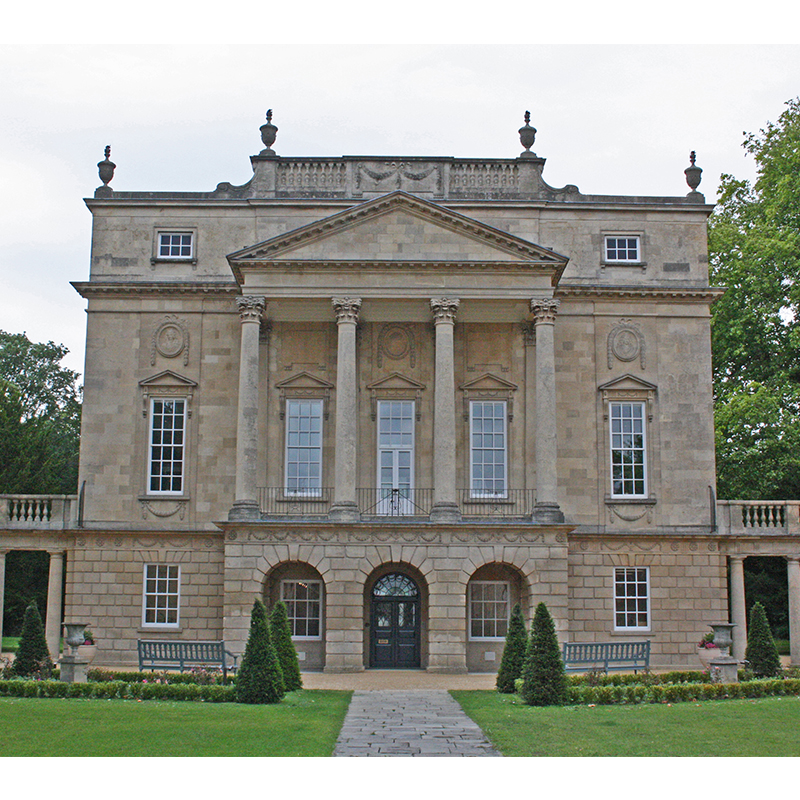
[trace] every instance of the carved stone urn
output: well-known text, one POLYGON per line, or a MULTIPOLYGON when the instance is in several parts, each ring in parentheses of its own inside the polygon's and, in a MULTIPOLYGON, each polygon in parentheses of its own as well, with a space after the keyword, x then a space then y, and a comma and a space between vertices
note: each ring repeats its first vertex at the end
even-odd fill
POLYGON ((82 683, 87 681, 87 673, 88 661, 80 657, 79 650, 85 639, 84 633, 87 623, 65 623, 64 626, 66 630, 65 643, 71 647, 71 652, 62 656, 59 660, 60 668, 60 679, 64 682, 70 683, 75 682, 82 683))
POLYGON ((65 623, 66 632, 65 641, 71 647, 72 651, 71 655, 76 657, 78 647, 84 643, 84 632, 87 626, 87 623, 65 623))
POLYGON ((685 169, 684 171, 687 183, 691 190, 691 192, 687 194, 688 197, 701 196, 697 189, 700 184, 703 170, 695 164, 696 158, 696 152, 691 150, 690 157, 690 166, 685 169))
POLYGON ((524 117, 525 125, 519 129, 520 141, 525 149, 520 155, 521 158, 526 158, 535 157, 535 153, 531 152, 530 148, 535 141, 536 129, 529 124, 530 120, 530 112, 526 110, 524 117))
POLYGON ((261 151, 259 155, 264 156, 275 156, 276 154, 272 147, 276 139, 278 127, 272 124, 272 109, 268 109, 266 116, 267 122, 260 127, 262 141, 265 145, 265 149, 261 151))

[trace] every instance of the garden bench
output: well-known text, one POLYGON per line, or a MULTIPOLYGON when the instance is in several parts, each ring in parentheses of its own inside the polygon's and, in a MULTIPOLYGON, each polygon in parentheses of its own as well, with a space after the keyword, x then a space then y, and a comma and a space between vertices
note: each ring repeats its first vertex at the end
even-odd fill
POLYGON ((139 670, 178 669, 183 672, 186 667, 201 666, 213 666, 221 669, 226 679, 228 671, 235 673, 237 668, 237 656, 225 649, 225 641, 177 641, 155 640, 138 640, 138 648, 139 670), (229 657, 233 663, 229 665, 229 657))
POLYGON ((635 642, 585 643, 564 643, 562 656, 566 672, 572 672, 596 670, 602 670, 607 673, 611 670, 624 670, 631 669, 635 672, 639 669, 648 669, 650 657, 650 640, 635 642))

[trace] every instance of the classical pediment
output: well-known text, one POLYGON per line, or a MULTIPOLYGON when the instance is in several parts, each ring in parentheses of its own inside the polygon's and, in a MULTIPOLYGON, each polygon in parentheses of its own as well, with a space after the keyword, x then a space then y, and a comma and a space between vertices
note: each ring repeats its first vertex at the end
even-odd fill
POLYGON ((405 376, 397 372, 395 372, 386 377, 367 385, 367 389, 372 391, 383 390, 404 390, 415 391, 425 389, 425 385, 419 382, 405 376))
POLYGON ((154 375, 139 382, 139 385, 144 388, 155 387, 177 387, 192 388, 197 386, 197 383, 170 370, 165 370, 154 375))
POLYGON ((242 271, 252 269, 282 269, 309 264, 348 265, 379 262, 421 265, 476 264, 502 264, 546 271, 559 277, 569 259, 548 249, 471 218, 404 192, 393 192, 229 255, 228 260, 238 280, 242 282, 242 271))
POLYGON ((598 387, 598 391, 614 391, 618 392, 633 391, 649 391, 654 392, 657 390, 657 386, 643 379, 634 376, 629 373, 605 383, 598 387))
POLYGON ((295 389, 330 389, 335 388, 333 384, 304 371, 290 377, 280 382, 276 383, 276 388, 284 390, 295 389))
POLYGON ((482 392, 495 392, 499 391, 504 392, 513 391, 517 389, 518 385, 508 381, 491 373, 487 372, 477 378, 465 383, 460 386, 462 390, 475 393, 482 392))

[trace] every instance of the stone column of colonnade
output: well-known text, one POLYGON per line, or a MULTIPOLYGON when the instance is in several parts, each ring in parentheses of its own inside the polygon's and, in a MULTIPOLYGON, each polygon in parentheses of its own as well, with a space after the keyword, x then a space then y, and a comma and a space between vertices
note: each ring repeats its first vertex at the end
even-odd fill
POLYGON ((337 319, 338 335, 335 432, 334 479, 333 502, 330 511, 330 518, 336 520, 353 521, 358 519, 359 513, 356 496, 357 420, 356 332, 361 299, 352 297, 333 297, 332 302, 337 319))
POLYGON ((459 305, 459 299, 443 297, 430 299, 435 328, 434 407, 433 446, 433 504, 430 516, 431 522, 458 522, 461 516, 456 494, 456 428, 454 350, 454 324, 459 305))
POLYGON ((5 562, 6 556, 9 551, 6 549, 0 549, 0 642, 2 641, 3 629, 4 598, 5 584, 5 562))
POLYGON ((259 518, 260 509, 257 494, 257 460, 258 438, 257 434, 259 395, 259 337, 261 321, 266 309, 266 298, 258 296, 243 296, 236 298, 241 324, 241 341, 237 425, 235 496, 233 506, 229 513, 229 520, 250 520, 259 518))
POLYGON ((791 664, 795 666, 800 666, 800 556, 789 556, 787 560, 788 594, 788 608, 791 664))
POLYGON ((64 556, 63 551, 51 551, 50 553, 45 631, 46 642, 53 661, 58 660, 62 625, 62 603, 64 556))
POLYGON ((733 642, 731 652, 732 656, 740 661, 744 660, 747 641, 747 625, 745 599, 744 568, 743 569, 744 556, 730 556, 731 596, 731 621, 735 626, 732 632, 733 642))
POLYGON ((534 298, 529 302, 534 319, 536 342, 536 501, 534 512, 535 521, 545 523, 556 523, 565 521, 557 499, 557 456, 554 336, 554 324, 560 301, 550 298, 534 298))

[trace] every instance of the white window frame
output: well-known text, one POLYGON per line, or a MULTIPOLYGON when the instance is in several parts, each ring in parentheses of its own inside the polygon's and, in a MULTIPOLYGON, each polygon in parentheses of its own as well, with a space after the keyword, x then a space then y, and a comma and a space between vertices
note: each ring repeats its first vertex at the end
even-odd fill
POLYGON ((614 603, 613 610, 615 631, 632 631, 643 632, 651 630, 651 600, 650 567, 629 567, 615 567, 613 575, 613 593, 614 603), (646 606, 646 624, 624 625, 618 625, 618 614, 624 614, 626 624, 631 617, 637 618, 642 613, 638 608, 631 611, 627 607, 622 611, 618 611, 618 603, 626 604, 633 602, 638 602, 643 596, 646 606), (635 573, 633 580, 629 583, 625 575, 625 585, 644 586, 645 595, 626 593, 622 595, 618 593, 618 575, 623 572, 631 572, 635 573))
MULTIPOLYGON (((321 497, 323 486, 323 446, 324 424, 324 403, 323 399, 301 398, 287 398, 285 409, 285 437, 284 460, 284 494, 289 497, 321 497), (293 447, 290 442, 290 428, 293 418, 292 409, 295 404, 309 404, 319 411, 312 416, 318 416, 319 422, 319 445, 315 446, 308 445, 304 446, 298 445, 293 447), (319 477, 319 485, 306 487, 290 486, 290 464, 296 463, 300 465, 301 461, 290 461, 290 450, 318 451, 319 477)), ((297 433, 304 433, 302 430, 297 433)), ((299 475, 296 480, 299 481, 299 475)))
MULTIPOLYGON (((281 597, 281 601, 287 605, 287 612, 289 619, 289 625, 292 632, 291 638, 296 641, 316 641, 321 640, 322 636, 324 592, 323 583, 321 580, 305 579, 286 579, 281 581, 280 591, 281 597), (307 586, 314 585, 318 587, 318 617, 309 616, 299 617, 288 613, 290 608, 289 602, 297 602, 297 598, 286 598, 286 586, 289 584, 307 586), (319 631, 318 635, 294 635, 295 625, 297 619, 302 619, 307 621, 316 619, 319 631)), ((310 603, 316 601, 305 598, 302 602, 310 603)))
MULTIPOLYGON (((508 443, 508 400, 489 399, 485 400, 469 400, 469 495, 471 499, 508 499, 508 464, 509 460, 508 443), (474 443, 474 435, 475 409, 478 404, 482 405, 497 404, 502 406, 502 426, 503 448, 475 448, 474 443), (475 480, 485 480, 485 478, 475 479, 475 473, 476 461, 475 456, 477 451, 483 451, 490 450, 494 452, 503 451, 503 491, 499 493, 479 490, 475 488, 475 480)), ((494 482, 497 478, 491 478, 494 482)))
MULTIPOLYGON (((642 263, 642 248, 641 235, 637 234, 614 233, 604 235, 602 260, 606 263, 613 264, 631 264, 638 265, 642 263), (622 258, 617 257, 613 258, 609 257, 609 243, 613 239, 615 242, 614 251, 620 251, 617 243, 621 240, 629 241, 634 240, 636 244, 636 251, 635 258, 628 257, 622 258)), ((630 247, 626 244, 624 251, 629 251, 630 247)))
POLYGON ((413 503, 413 493, 415 486, 415 461, 416 455, 415 448, 416 408, 415 401, 406 399, 388 399, 376 401, 376 417, 377 421, 376 438, 377 446, 376 479, 376 487, 378 502, 375 511, 380 515, 408 515, 412 513, 413 503), (411 442, 409 446, 381 446, 381 430, 382 410, 394 403, 410 406, 411 434, 411 442), (398 461, 398 455, 401 451, 410 453, 410 464, 409 497, 383 497, 384 488, 382 484, 382 454, 386 452, 393 452, 393 484, 392 489, 400 489, 396 484, 396 473, 399 468, 398 461))
MULTIPOLYGON (((191 229, 172 229, 168 230, 156 230, 154 260, 159 261, 195 261, 196 241, 195 231, 191 229), (188 246, 189 250, 188 254, 184 254, 162 253, 162 247, 164 243, 161 237, 176 237, 176 236, 189 238, 188 246)), ((182 250, 185 245, 182 241, 176 245, 171 242, 167 246, 171 249, 175 246, 182 250)))
MULTIPOLYGON (((188 398, 177 396, 159 396, 150 398, 148 428, 147 462, 147 487, 146 494, 153 496, 185 496, 186 484, 186 472, 187 460, 186 456, 187 440, 187 431, 189 415, 188 410, 188 398), (155 407, 157 403, 164 404, 169 402, 182 404, 182 441, 180 445, 181 451, 180 460, 172 459, 168 462, 172 464, 180 463, 181 467, 180 484, 180 489, 152 489, 152 479, 163 480, 163 476, 154 475, 153 468, 156 461, 161 464, 165 463, 164 459, 154 459, 154 447, 164 447, 163 441, 159 444, 154 443, 154 433, 155 407)), ((165 445, 174 448, 175 444, 165 445)), ((162 427, 161 432, 163 436, 164 429, 162 427)), ((173 433, 176 428, 172 428, 173 433)))
MULTIPOLYGON (((635 400, 610 400, 608 409, 609 441, 610 493, 611 499, 642 499, 649 497, 648 476, 648 411, 646 402, 635 400), (623 492, 615 492, 615 484, 614 471, 616 466, 614 457, 615 451, 641 453, 642 481, 643 488, 641 492, 624 492, 625 479, 623 476, 623 492), (640 411, 639 420, 641 424, 642 448, 628 447, 614 447, 614 435, 624 436, 628 433, 635 435, 635 431, 627 432, 621 430, 617 435, 614 431, 615 420, 624 420, 625 416, 615 417, 614 408, 622 406, 638 407, 640 411)), ((625 467, 624 461, 620 461, 619 466, 625 467)), ((634 483, 641 479, 633 478, 634 483)), ((629 419, 634 420, 633 415, 629 419)))
POLYGON ((181 572, 180 565, 174 564, 152 563, 146 563, 143 568, 142 605, 142 628, 168 628, 175 629, 180 627, 181 583, 181 572), (155 592, 148 592, 148 580, 175 582, 176 590, 171 592, 168 585, 166 591, 160 593, 157 586, 155 592), (164 610, 168 617, 172 611, 174 615, 174 621, 148 621, 148 611, 156 612, 164 610), (167 606, 161 610, 158 606, 158 598, 167 598, 167 606), (148 598, 156 598, 156 604, 148 607, 148 598), (160 575, 159 570, 166 570, 166 574, 160 575), (169 598, 174 598, 174 603, 169 603, 169 598), (154 571, 153 576, 149 574, 152 569, 154 571))
MULTIPOLYGON (((468 583, 468 640, 473 641, 504 641, 507 634, 511 609, 511 585, 509 581, 473 580, 468 583), (506 633, 496 636, 473 635, 473 603, 477 603, 498 605, 503 601, 506 607, 505 621, 506 625, 506 633), (476 601, 473 597, 474 588, 478 586, 483 587, 488 585, 505 587, 506 597, 504 601, 488 600, 482 598, 476 601)), ((484 625, 488 620, 495 624, 503 618, 495 615, 491 617, 481 616, 480 620, 484 625)))

